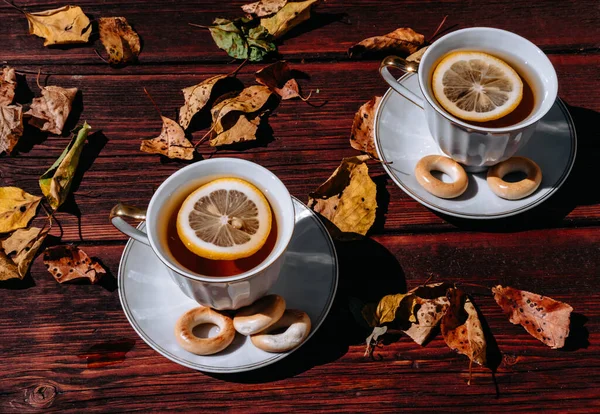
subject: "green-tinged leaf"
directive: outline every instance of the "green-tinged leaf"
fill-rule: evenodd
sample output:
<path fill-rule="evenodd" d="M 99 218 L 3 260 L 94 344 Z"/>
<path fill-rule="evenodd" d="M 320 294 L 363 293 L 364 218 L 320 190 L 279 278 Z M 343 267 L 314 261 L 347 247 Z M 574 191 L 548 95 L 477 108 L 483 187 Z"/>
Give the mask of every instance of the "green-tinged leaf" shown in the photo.
<path fill-rule="evenodd" d="M 7 233 L 13 230 L 26 227 L 30 220 L 35 216 L 41 197 L 32 195 L 16 187 L 0 187 L 0 233 Z"/>
<path fill-rule="evenodd" d="M 251 61 L 261 61 L 267 54 L 276 50 L 276 46 L 273 42 L 273 38 L 266 29 L 259 24 L 258 20 L 243 18 L 236 19 L 232 21 L 219 18 L 214 21 L 212 26 L 209 26 L 210 33 L 218 47 L 224 50 L 231 56 L 238 59 L 248 59 Z"/>
<path fill-rule="evenodd" d="M 289 2 L 274 15 L 260 20 L 261 25 L 276 39 L 281 37 L 290 30 L 302 23 L 310 18 L 311 6 L 318 0 L 309 0 L 301 2 Z"/>
<path fill-rule="evenodd" d="M 37 252 L 43 243 L 48 231 L 36 227 L 32 227 L 28 229 L 20 229 L 11 234 L 11 236 L 2 241 L 2 251 L 17 267 L 18 278 L 23 279 L 27 273 L 32 262 Z M 4 268 L 0 273 L 4 273 L 13 268 L 9 266 Z M 0 280 L 3 278 L 0 275 Z"/>
<path fill-rule="evenodd" d="M 60 156 L 50 168 L 41 176 L 39 181 L 40 187 L 51 207 L 55 210 L 64 202 L 68 195 L 79 161 L 81 153 L 91 127 L 85 121 L 83 125 L 75 131 L 76 134 Z"/>

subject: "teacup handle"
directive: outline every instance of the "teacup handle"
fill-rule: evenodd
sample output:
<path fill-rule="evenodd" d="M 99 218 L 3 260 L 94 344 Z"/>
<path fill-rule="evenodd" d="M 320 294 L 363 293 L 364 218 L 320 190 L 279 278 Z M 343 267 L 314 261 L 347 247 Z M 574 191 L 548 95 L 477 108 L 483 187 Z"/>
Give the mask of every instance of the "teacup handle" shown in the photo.
<path fill-rule="evenodd" d="M 402 58 L 393 55 L 385 58 L 381 63 L 379 70 L 381 75 L 386 82 L 397 92 L 414 104 L 424 109 L 424 103 L 423 99 L 419 97 L 398 82 L 390 73 L 388 67 L 395 67 L 406 73 L 417 72 L 418 64 L 413 62 L 409 62 Z"/>
<path fill-rule="evenodd" d="M 126 217 L 141 220 L 146 220 L 146 210 L 141 209 L 136 207 L 120 203 L 118 203 L 111 211 L 110 216 L 110 220 L 115 227 L 121 232 L 139 242 L 150 245 L 149 239 L 145 233 L 127 223 L 122 217 Z"/>

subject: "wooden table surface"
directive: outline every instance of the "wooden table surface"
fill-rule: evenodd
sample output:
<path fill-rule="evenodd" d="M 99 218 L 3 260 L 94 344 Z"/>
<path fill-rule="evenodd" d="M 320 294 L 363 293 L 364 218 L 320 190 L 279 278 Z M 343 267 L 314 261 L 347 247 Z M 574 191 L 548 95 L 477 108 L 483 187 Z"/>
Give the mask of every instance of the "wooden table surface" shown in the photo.
<path fill-rule="evenodd" d="M 600 411 L 600 295 L 600 190 L 598 169 L 600 151 L 600 4 L 597 0 L 518 2 L 511 0 L 486 1 L 321 1 L 311 20 L 285 37 L 279 47 L 282 57 L 310 77 L 300 81 L 304 92 L 314 90 L 312 102 L 326 105 L 317 108 L 298 101 L 283 101 L 269 119 L 274 139 L 242 150 L 215 150 L 202 144 L 197 159 L 228 156 L 251 160 L 272 170 L 301 201 L 333 172 L 343 157 L 357 154 L 348 141 L 355 110 L 374 95 L 384 93 L 387 87 L 377 73 L 379 59 L 349 60 L 346 50 L 357 41 L 407 25 L 429 37 L 446 14 L 448 27 L 491 26 L 513 31 L 531 40 L 546 52 L 558 72 L 560 97 L 566 102 L 576 125 L 579 148 L 575 167 L 561 190 L 537 209 L 511 219 L 477 222 L 444 217 L 422 206 L 398 189 L 376 162 L 368 165 L 381 195 L 378 221 L 366 240 L 336 243 L 340 264 L 339 288 L 332 311 L 317 334 L 300 350 L 279 363 L 259 370 L 235 375 L 204 374 L 172 363 L 145 344 L 127 322 L 118 298 L 116 279 L 120 257 L 127 239 L 108 222 L 109 210 L 118 201 L 145 207 L 157 185 L 186 164 L 139 152 L 140 139 L 157 136 L 162 123 L 142 89 L 147 87 L 165 115 L 173 116 L 183 101 L 180 90 L 213 75 L 228 73 L 238 64 L 215 46 L 207 31 L 189 26 L 189 22 L 206 25 L 216 17 L 241 16 L 240 1 L 82 1 L 77 2 L 90 17 L 125 16 L 142 37 L 143 47 L 139 64 L 115 70 L 100 60 L 92 50 L 101 44 L 45 49 L 42 39 L 27 34 L 26 18 L 7 4 L 0 2 L 0 60 L 26 73 L 30 96 L 38 94 L 34 73 L 50 74 L 48 84 L 80 88 L 81 97 L 67 127 L 87 119 L 96 132 L 88 140 L 74 189 L 74 200 L 56 215 L 63 229 L 54 226 L 50 243 L 75 243 L 104 264 L 111 274 L 101 285 L 57 284 L 38 257 L 24 281 L 0 284 L 0 412 L 25 412 L 45 409 L 64 412 L 177 410 L 202 411 L 420 411 Z M 552 350 L 507 321 L 490 295 L 475 294 L 474 299 L 486 319 L 498 349 L 495 371 L 474 367 L 472 385 L 467 385 L 469 359 L 450 350 L 439 334 L 423 348 L 404 336 L 390 338 L 372 360 L 363 356 L 366 331 L 356 324 L 348 308 L 349 296 L 374 301 L 386 293 L 403 292 L 432 276 L 438 281 L 468 282 L 490 286 L 500 283 L 547 295 L 573 305 L 571 335 L 564 350 Z M 39 195 L 38 178 L 53 162 L 70 140 L 67 132 L 62 136 L 30 135 L 18 155 L 0 157 L 0 181 Z M 36 11 L 57 7 L 64 3 L 18 0 L 18 5 Z M 249 85 L 261 63 L 243 66 L 238 79 Z M 194 132 L 196 141 L 205 132 Z"/>

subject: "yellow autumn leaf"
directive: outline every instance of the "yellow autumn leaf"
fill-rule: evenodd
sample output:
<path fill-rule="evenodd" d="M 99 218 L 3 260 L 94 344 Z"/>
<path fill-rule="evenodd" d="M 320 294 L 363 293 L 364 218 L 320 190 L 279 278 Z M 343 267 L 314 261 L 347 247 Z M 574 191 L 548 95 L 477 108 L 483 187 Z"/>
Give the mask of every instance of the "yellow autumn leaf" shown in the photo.
<path fill-rule="evenodd" d="M 41 200 L 41 197 L 32 195 L 16 187 L 0 187 L 0 233 L 6 233 L 17 229 L 26 227 L 30 220 L 35 216 L 37 208 Z"/>
<path fill-rule="evenodd" d="M 272 92 L 268 87 L 260 85 L 253 85 L 244 89 L 240 94 L 224 100 L 216 104 L 211 110 L 213 125 L 212 129 L 216 134 L 220 134 L 227 129 L 223 122 L 224 118 L 229 114 L 235 112 L 251 113 L 259 111 L 266 103 L 272 94 Z"/>
<path fill-rule="evenodd" d="M 256 133 L 258 129 L 258 125 L 260 124 L 260 117 L 256 116 L 254 119 L 250 120 L 244 115 L 240 115 L 236 123 L 229 129 L 213 137 L 209 142 L 210 146 L 220 146 L 256 140 Z"/>
<path fill-rule="evenodd" d="M 89 18 L 85 15 L 80 7 L 67 5 L 59 8 L 35 13 L 24 13 L 28 20 L 29 24 L 29 33 L 45 38 L 44 46 L 59 44 L 87 43 L 92 30 Z"/>
<path fill-rule="evenodd" d="M 193 117 L 204 108 L 210 99 L 214 86 L 220 81 L 229 77 L 229 75 L 218 75 L 209 78 L 198 84 L 182 89 L 185 101 L 184 105 L 180 108 L 179 115 L 179 123 L 183 129 L 187 129 L 189 126 Z"/>
<path fill-rule="evenodd" d="M 17 267 L 18 278 L 23 279 L 25 276 L 37 252 L 41 246 L 49 230 L 45 230 L 36 227 L 32 227 L 28 229 L 19 229 L 14 232 L 5 240 L 1 243 L 3 251 L 6 255 Z M 13 268 L 9 265 L 4 267 L 4 271 L 0 273 L 10 272 Z"/>
<path fill-rule="evenodd" d="M 178 123 L 166 117 L 161 116 L 163 123 L 161 134 L 156 138 L 142 140 L 140 147 L 141 151 L 152 154 L 162 154 L 172 159 L 176 158 L 188 160 L 193 159 L 194 153 L 194 147 L 185 136 L 185 133 Z"/>
<path fill-rule="evenodd" d="M 116 65 L 135 62 L 141 50 L 140 38 L 124 17 L 103 17 L 98 20 L 99 33 L 100 39 L 108 54 L 108 60 L 110 64 Z"/>
<path fill-rule="evenodd" d="M 311 6 L 318 0 L 309 0 L 301 2 L 289 2 L 275 14 L 269 17 L 261 18 L 260 23 L 274 38 L 279 38 L 292 29 L 310 18 Z"/>

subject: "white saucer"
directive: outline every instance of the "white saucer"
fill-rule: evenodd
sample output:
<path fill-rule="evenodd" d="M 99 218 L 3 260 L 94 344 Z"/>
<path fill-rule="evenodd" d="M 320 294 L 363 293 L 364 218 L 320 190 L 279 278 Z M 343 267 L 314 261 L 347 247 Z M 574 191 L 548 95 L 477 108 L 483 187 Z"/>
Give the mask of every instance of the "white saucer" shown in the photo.
<path fill-rule="evenodd" d="M 413 173 L 417 162 L 426 155 L 435 154 L 444 155 L 430 135 L 423 111 L 390 88 L 383 97 L 375 117 L 375 141 L 376 149 L 385 169 L 394 182 L 411 197 L 420 203 L 438 212 L 457 217 L 475 219 L 493 219 L 515 215 L 535 207 L 550 197 L 563 184 L 570 172 L 575 160 L 577 141 L 573 122 L 564 104 L 558 99 L 547 115 L 540 122 L 529 142 L 516 154 L 532 159 L 540 166 L 543 176 L 542 183 L 536 192 L 522 200 L 506 200 L 498 197 L 488 188 L 485 173 L 469 174 L 469 185 L 467 191 L 458 198 L 448 200 L 435 197 L 423 189 L 416 180 Z M 398 80 L 402 84 L 418 96 L 422 96 L 416 75 L 408 74 Z"/>
<path fill-rule="evenodd" d="M 165 267 L 148 246 L 130 239 L 123 252 L 118 273 L 119 296 L 124 311 L 132 327 L 148 345 L 167 358 L 181 365 L 202 371 L 220 373 L 232 373 L 253 370 L 271 364 L 284 358 L 292 352 L 277 354 L 267 353 L 253 346 L 249 338 L 238 334 L 232 344 L 222 352 L 209 356 L 199 356 L 189 353 L 178 346 L 173 331 L 175 323 L 182 314 L 199 305 L 183 294 L 170 277 Z M 336 253 L 330 235 L 314 212 L 294 198 L 295 218 L 295 231 L 287 251 L 279 279 L 271 291 L 284 297 L 288 307 L 306 311 L 311 320 L 312 330 L 307 342 L 325 319 L 333 302 L 338 282 L 338 266 Z M 144 231 L 145 222 L 137 227 Z"/>

